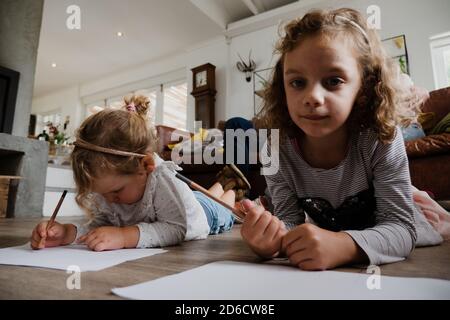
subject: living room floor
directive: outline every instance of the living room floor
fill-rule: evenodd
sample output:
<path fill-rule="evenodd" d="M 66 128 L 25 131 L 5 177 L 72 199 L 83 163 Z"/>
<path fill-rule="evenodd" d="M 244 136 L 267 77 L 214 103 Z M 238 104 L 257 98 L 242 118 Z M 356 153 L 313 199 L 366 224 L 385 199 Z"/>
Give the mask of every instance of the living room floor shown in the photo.
<path fill-rule="evenodd" d="M 274 260 L 267 262 L 262 261 L 253 254 L 240 237 L 240 225 L 235 225 L 230 232 L 208 237 L 204 240 L 185 242 L 179 245 L 165 248 L 168 252 L 161 254 L 126 262 L 116 266 L 99 271 L 83 273 L 82 290 L 67 290 L 65 284 L 68 276 L 65 271 L 40 268 L 0 265 L 0 299 L 120 299 L 111 293 L 111 288 L 118 287 L 123 287 L 173 274 L 194 268 L 211 262 L 228 260 L 246 262 L 280 264 L 285 264 L 289 262 Z M 450 240 L 438 246 L 418 248 L 404 261 L 380 266 L 381 275 L 408 277 L 436 278 L 450 280 Z M 22 245 L 28 241 L 32 229 L 40 219 L 0 219 L 0 248 Z M 367 269 L 363 267 L 342 267 L 334 270 L 346 272 L 367 273 Z M 81 221 L 79 217 L 75 219 L 61 217 L 61 222 Z"/>

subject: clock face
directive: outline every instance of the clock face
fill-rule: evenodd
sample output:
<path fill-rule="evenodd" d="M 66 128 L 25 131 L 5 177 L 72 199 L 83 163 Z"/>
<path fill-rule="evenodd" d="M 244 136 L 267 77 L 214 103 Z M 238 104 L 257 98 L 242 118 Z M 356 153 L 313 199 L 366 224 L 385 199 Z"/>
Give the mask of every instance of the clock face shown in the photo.
<path fill-rule="evenodd" d="M 199 72 L 196 74 L 195 81 L 195 85 L 196 87 L 200 87 L 206 85 L 207 83 L 207 74 L 206 70 Z"/>

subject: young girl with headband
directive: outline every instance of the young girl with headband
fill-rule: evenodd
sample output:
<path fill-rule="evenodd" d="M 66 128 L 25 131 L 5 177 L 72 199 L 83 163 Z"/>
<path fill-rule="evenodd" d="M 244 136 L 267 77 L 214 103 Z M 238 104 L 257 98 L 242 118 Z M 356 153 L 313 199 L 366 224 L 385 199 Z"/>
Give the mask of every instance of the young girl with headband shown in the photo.
<path fill-rule="evenodd" d="M 399 261 L 407 257 L 416 245 L 432 245 L 442 242 L 442 237 L 426 220 L 414 201 L 403 137 L 397 126 L 411 120 L 416 113 L 405 102 L 398 79 L 398 73 L 391 60 L 384 52 L 376 32 L 367 27 L 365 18 L 357 11 L 350 9 L 340 9 L 332 11 L 314 11 L 285 25 L 285 35 L 278 43 L 277 50 L 281 54 L 264 96 L 265 103 L 261 119 L 265 128 L 280 129 L 279 170 L 266 178 L 275 214 L 246 200 L 244 205 L 248 211 L 240 233 L 255 253 L 266 258 L 287 256 L 293 266 L 309 270 L 323 270 L 347 264 L 360 263 L 380 264 Z"/>
<path fill-rule="evenodd" d="M 87 118 L 78 130 L 75 145 L 71 158 L 77 190 L 76 202 L 89 213 L 91 220 L 87 225 L 73 224 L 61 224 L 56 222 L 46 231 L 47 221 L 39 223 L 32 232 L 31 241 L 32 248 L 39 249 L 70 244 L 74 242 L 86 244 L 90 249 L 98 251 L 127 248 L 161 247 L 179 244 L 179 242 L 206 238 L 208 234 L 214 234 L 228 230 L 232 227 L 234 219 L 229 210 L 197 191 L 191 191 L 185 183 L 175 177 L 175 170 L 181 169 L 171 161 L 164 161 L 154 153 L 156 138 L 152 129 L 148 127 L 146 116 L 150 101 L 142 95 L 125 99 L 124 110 L 104 110 Z M 225 192 L 219 183 L 215 183 L 208 191 L 229 205 L 234 206 L 235 196 L 232 190 Z"/>

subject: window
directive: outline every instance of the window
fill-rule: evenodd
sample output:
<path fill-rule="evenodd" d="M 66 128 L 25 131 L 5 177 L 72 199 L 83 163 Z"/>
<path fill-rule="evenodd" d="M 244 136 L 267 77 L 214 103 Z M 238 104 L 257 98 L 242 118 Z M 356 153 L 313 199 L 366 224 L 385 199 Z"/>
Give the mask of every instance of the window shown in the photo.
<path fill-rule="evenodd" d="M 434 75 L 435 85 L 437 89 L 450 86 L 450 31 L 448 33 L 436 36 L 431 38 L 431 44 L 430 42 L 431 49 Z"/>
<path fill-rule="evenodd" d="M 106 104 L 107 108 L 115 109 L 119 109 L 122 107 L 123 103 L 123 96 L 118 96 L 110 98 L 109 97 L 106 101 Z"/>
<path fill-rule="evenodd" d="M 86 118 L 104 109 L 106 104 L 104 100 L 102 101 L 97 101 L 86 106 Z"/>
<path fill-rule="evenodd" d="M 187 85 L 186 81 L 181 83 L 176 83 L 168 85 L 163 88 L 164 94 L 163 117 L 163 124 L 172 127 L 183 130 L 186 130 L 187 120 Z"/>
<path fill-rule="evenodd" d="M 157 96 L 158 88 L 152 88 L 150 89 L 144 89 L 138 90 L 133 93 L 136 95 L 143 95 L 147 97 L 150 101 L 150 109 L 148 113 L 147 114 L 149 118 L 151 123 L 153 126 L 157 123 L 156 114 L 157 100 Z"/>
<path fill-rule="evenodd" d="M 446 77 L 446 85 L 444 86 L 450 86 L 450 44 L 447 46 L 446 46 L 444 51 L 443 52 L 444 63 L 445 67 Z"/>
<path fill-rule="evenodd" d="M 138 89 L 134 91 L 125 93 L 121 96 L 112 97 L 86 105 L 86 117 L 98 112 L 106 108 L 118 109 L 122 106 L 124 97 L 131 94 L 147 96 L 150 100 L 150 111 L 148 114 L 149 119 L 153 125 L 161 124 L 183 130 L 186 130 L 187 124 L 187 81 L 177 81 L 175 82 L 169 82 L 155 87 Z"/>

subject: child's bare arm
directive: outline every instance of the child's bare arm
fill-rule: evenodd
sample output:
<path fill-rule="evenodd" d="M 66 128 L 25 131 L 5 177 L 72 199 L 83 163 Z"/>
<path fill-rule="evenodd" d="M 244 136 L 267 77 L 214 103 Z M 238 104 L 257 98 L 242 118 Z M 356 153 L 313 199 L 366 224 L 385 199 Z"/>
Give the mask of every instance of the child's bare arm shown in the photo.
<path fill-rule="evenodd" d="M 79 243 L 85 243 L 91 250 L 98 251 L 110 250 L 126 248 L 135 248 L 138 242 L 139 238 L 139 230 L 137 226 L 118 227 L 112 226 L 104 226 L 92 230 L 86 234 L 80 237 L 77 241 Z"/>

